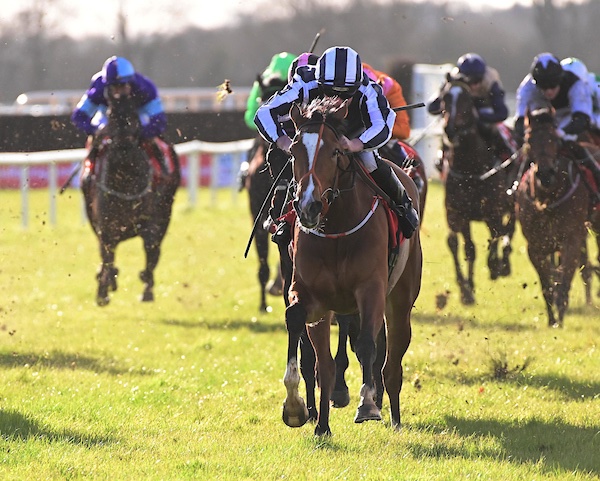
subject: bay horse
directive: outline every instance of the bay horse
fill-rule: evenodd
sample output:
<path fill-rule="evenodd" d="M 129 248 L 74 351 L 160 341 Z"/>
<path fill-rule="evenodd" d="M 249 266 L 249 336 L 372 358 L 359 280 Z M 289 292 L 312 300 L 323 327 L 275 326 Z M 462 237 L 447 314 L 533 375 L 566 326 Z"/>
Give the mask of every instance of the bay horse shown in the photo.
<path fill-rule="evenodd" d="M 282 282 L 279 265 L 271 281 L 271 271 L 268 258 L 269 254 L 270 234 L 263 226 L 268 216 L 270 206 L 268 197 L 274 180 L 266 161 L 267 143 L 258 135 L 254 144 L 248 155 L 247 167 L 242 170 L 241 188 L 245 188 L 248 193 L 248 198 L 251 215 L 253 220 L 256 224 L 254 236 L 256 250 L 259 262 L 258 277 L 260 289 L 259 296 L 259 310 L 265 313 L 268 309 L 266 292 L 274 295 L 281 295 Z M 281 156 L 286 154 L 277 148 L 269 155 Z"/>
<path fill-rule="evenodd" d="M 93 166 L 87 158 L 81 182 L 88 219 L 98 239 L 101 259 L 101 266 L 97 276 L 98 286 L 96 301 L 99 306 L 107 305 L 110 301 L 108 290 L 116 291 L 118 270 L 115 266 L 115 251 L 120 242 L 138 236 L 142 238 L 146 257 L 146 267 L 139 274 L 144 286 L 141 301 L 154 301 L 154 272 L 159 260 L 161 244 L 169 225 L 174 197 L 180 182 L 180 168 L 178 158 L 172 146 L 161 140 L 165 163 L 170 163 L 162 174 L 149 153 L 150 149 L 139 144 L 140 122 L 134 100 L 131 96 L 117 93 L 109 96 L 107 114 L 108 123 L 102 132 L 102 145 Z"/>
<path fill-rule="evenodd" d="M 506 192 L 508 181 L 506 173 L 500 169 L 495 175 L 488 175 L 494 168 L 496 161 L 495 155 L 488 147 L 478 128 L 478 116 L 468 84 L 458 80 L 449 83 L 442 97 L 442 106 L 444 126 L 444 134 L 451 149 L 451 159 L 445 183 L 445 206 L 449 233 L 447 242 L 453 257 L 457 280 L 461 293 L 462 304 L 471 304 L 475 303 L 474 268 L 476 252 L 472 238 L 470 224 L 474 221 L 484 221 L 490 233 L 487 262 L 491 280 L 510 275 L 511 268 L 510 264 L 511 242 L 515 227 L 514 204 L 513 196 L 509 196 Z M 459 234 L 463 238 L 466 261 L 466 275 L 463 274 L 458 254 L 459 242 Z M 502 238 L 502 256 L 498 255 L 498 243 Z"/>
<path fill-rule="evenodd" d="M 411 334 L 410 313 L 420 290 L 422 267 L 422 253 L 418 231 L 400 244 L 396 262 L 390 271 L 388 263 L 389 232 L 388 214 L 372 183 L 352 155 L 342 152 L 338 139 L 344 132 L 348 103 L 335 99 L 318 99 L 303 107 L 293 104 L 290 114 L 296 128 L 296 134 L 291 149 L 293 157 L 293 175 L 296 186 L 294 206 L 297 219 L 294 225 L 291 258 L 293 264 L 286 319 L 288 334 L 287 366 L 284 378 L 287 395 L 283 407 L 283 420 L 290 427 L 300 427 L 308 420 L 308 410 L 298 392 L 299 376 L 297 362 L 299 340 L 306 326 L 316 354 L 320 396 L 315 435 L 329 435 L 330 398 L 334 387 L 335 366 L 330 347 L 330 324 L 334 313 L 345 314 L 359 312 L 361 321 L 355 351 L 361 365 L 363 382 L 355 422 L 360 423 L 369 420 L 381 420 L 381 408 L 377 406 L 374 366 L 377 355 L 377 338 L 384 325 L 387 340 L 383 370 L 384 386 L 390 402 L 391 426 L 400 428 L 400 392 L 402 384 L 402 359 L 410 344 Z M 398 168 L 393 167 L 416 205 L 418 210 L 418 190 L 408 175 Z"/>
<path fill-rule="evenodd" d="M 349 360 L 347 347 L 349 342 L 353 351 L 360 325 L 360 318 L 357 313 L 347 315 L 336 315 L 335 320 L 338 326 L 338 343 L 335 357 L 336 371 L 335 386 L 331 398 L 332 407 L 341 408 L 347 406 L 350 401 L 349 390 L 345 380 L 345 373 L 349 366 Z M 418 152 L 407 143 L 401 140 L 395 140 L 378 149 L 381 156 L 395 164 L 406 172 L 416 185 L 419 193 L 420 219 L 419 227 L 423 225 L 424 216 L 428 185 L 424 164 Z M 304 352 L 312 348 L 311 344 L 301 342 L 301 370 L 308 388 L 315 385 L 314 380 L 307 380 L 306 375 L 311 376 L 314 371 L 304 366 L 304 359 L 311 360 L 311 354 Z M 378 386 L 376 404 L 381 407 L 383 392 L 381 388 L 383 381 L 379 373 L 375 372 L 375 381 Z M 384 331 L 380 331 L 381 336 L 378 342 L 385 343 Z M 307 394 L 307 402 L 311 397 Z M 379 358 L 380 363 L 384 360 Z"/>
<path fill-rule="evenodd" d="M 522 178 L 517 191 L 517 214 L 523 234 L 528 244 L 528 255 L 539 277 L 550 327 L 562 327 L 569 300 L 569 292 L 575 272 L 587 263 L 586 239 L 587 235 L 586 224 L 589 215 L 590 193 L 584 182 L 584 177 L 573 160 L 561 148 L 561 140 L 556 132 L 556 123 L 553 109 L 543 108 L 526 114 L 525 160 L 532 165 Z M 583 268 L 584 281 L 588 286 L 591 275 Z"/>

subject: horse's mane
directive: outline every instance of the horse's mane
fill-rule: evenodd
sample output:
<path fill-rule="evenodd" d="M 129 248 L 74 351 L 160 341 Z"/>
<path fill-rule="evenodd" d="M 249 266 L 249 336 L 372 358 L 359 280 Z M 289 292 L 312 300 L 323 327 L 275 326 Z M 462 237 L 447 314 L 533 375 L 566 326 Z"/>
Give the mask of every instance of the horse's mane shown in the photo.
<path fill-rule="evenodd" d="M 309 103 L 301 106 L 300 110 L 303 117 L 310 120 L 326 121 L 334 127 L 341 133 L 345 133 L 346 127 L 346 123 L 345 119 L 341 119 L 333 115 L 343 107 L 343 103 L 340 104 L 338 97 L 325 97 L 321 98 L 317 97 Z"/>
<path fill-rule="evenodd" d="M 550 124 L 555 127 L 556 121 L 553 109 L 547 108 L 545 107 L 534 110 L 529 113 L 527 117 L 529 126 L 538 126 Z"/>

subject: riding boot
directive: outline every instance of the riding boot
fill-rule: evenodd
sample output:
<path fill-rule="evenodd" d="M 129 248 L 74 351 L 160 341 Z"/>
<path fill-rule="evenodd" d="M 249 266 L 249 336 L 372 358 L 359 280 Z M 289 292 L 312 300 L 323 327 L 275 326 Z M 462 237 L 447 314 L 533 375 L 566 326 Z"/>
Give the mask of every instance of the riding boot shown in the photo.
<path fill-rule="evenodd" d="M 594 159 L 590 154 L 589 151 L 577 142 L 568 142 L 568 147 L 574 155 L 577 162 L 591 172 L 596 185 L 594 194 L 596 198 L 596 202 L 600 202 L 600 168 Z"/>
<path fill-rule="evenodd" d="M 370 174 L 378 186 L 390 197 L 391 201 L 394 205 L 390 206 L 398 213 L 400 227 L 404 236 L 410 238 L 419 225 L 419 217 L 412 204 L 412 201 L 398 178 L 389 165 L 382 159 L 376 156 L 377 168 L 373 171 Z"/>

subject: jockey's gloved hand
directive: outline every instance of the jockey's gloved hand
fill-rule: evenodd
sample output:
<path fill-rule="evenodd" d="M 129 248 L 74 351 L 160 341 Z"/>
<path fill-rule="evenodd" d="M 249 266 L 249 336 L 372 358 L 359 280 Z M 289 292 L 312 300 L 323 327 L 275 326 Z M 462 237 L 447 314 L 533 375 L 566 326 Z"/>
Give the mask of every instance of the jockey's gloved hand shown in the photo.
<path fill-rule="evenodd" d="M 285 152 L 290 153 L 292 142 L 292 140 L 286 135 L 282 135 L 276 140 L 276 144 L 278 148 Z"/>
<path fill-rule="evenodd" d="M 342 135 L 339 140 L 340 145 L 345 151 L 352 152 L 359 152 L 364 150 L 364 145 L 360 139 L 356 138 L 352 139 L 348 139 L 346 136 Z"/>
<path fill-rule="evenodd" d="M 575 134 L 569 134 L 565 132 L 561 128 L 557 128 L 556 131 L 557 134 L 562 140 L 567 141 L 577 141 L 578 136 Z"/>

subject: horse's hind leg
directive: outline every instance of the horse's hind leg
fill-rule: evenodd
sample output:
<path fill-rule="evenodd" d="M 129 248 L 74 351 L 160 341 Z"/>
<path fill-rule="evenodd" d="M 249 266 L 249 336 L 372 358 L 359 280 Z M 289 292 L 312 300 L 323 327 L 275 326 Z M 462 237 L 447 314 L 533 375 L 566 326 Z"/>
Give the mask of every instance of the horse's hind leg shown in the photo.
<path fill-rule="evenodd" d="M 332 313 L 328 313 L 321 321 L 308 327 L 308 333 L 315 350 L 318 369 L 317 370 L 318 381 L 320 390 L 319 413 L 317 419 L 317 424 L 315 428 L 315 435 L 319 436 L 324 435 L 330 435 L 331 431 L 329 426 L 330 400 L 334 385 L 335 371 L 335 363 L 331 355 L 330 342 L 330 329 Z"/>
<path fill-rule="evenodd" d="M 314 349 L 305 328 L 300 338 L 300 371 L 305 382 L 306 392 L 306 403 L 308 411 L 308 417 L 307 421 L 316 421 L 318 414 L 316 406 L 315 390 L 316 386 L 316 358 Z"/>
<path fill-rule="evenodd" d="M 584 284 L 586 304 L 588 305 L 592 305 L 591 283 L 593 274 L 589 259 L 587 245 L 587 238 L 581 250 L 580 265 L 580 269 L 582 280 Z"/>
<path fill-rule="evenodd" d="M 333 407 L 338 408 L 346 407 L 350 401 L 349 389 L 345 381 L 345 373 L 349 366 L 349 360 L 347 352 L 347 347 L 350 323 L 357 322 L 356 318 L 359 314 L 353 314 L 349 315 L 337 315 L 337 323 L 339 328 L 338 345 L 335 358 L 336 370 L 335 386 L 331 398 Z"/>

